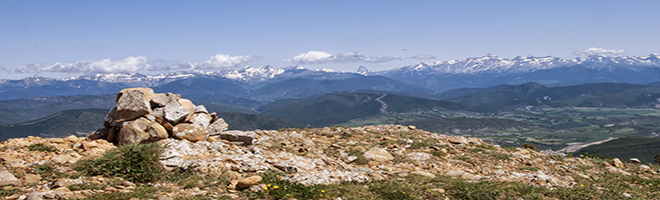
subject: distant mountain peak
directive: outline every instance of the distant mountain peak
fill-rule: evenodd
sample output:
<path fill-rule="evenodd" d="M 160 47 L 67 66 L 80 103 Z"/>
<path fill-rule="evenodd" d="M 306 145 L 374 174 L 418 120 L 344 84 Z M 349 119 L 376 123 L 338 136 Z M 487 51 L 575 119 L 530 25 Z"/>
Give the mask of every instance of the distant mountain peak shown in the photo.
<path fill-rule="evenodd" d="M 487 54 L 481 57 L 474 57 L 444 61 L 428 62 L 423 62 L 413 65 L 377 72 L 368 72 L 368 74 L 377 74 L 381 75 L 393 73 L 409 73 L 454 74 L 471 74 L 485 72 L 505 73 L 518 72 L 527 72 L 563 66 L 571 66 L 579 64 L 584 64 L 591 67 L 598 67 L 603 65 L 612 64 L 637 65 L 646 66 L 656 66 L 660 67 L 660 62 L 659 55 L 654 53 L 647 56 L 618 56 L 592 55 L 585 58 L 566 59 L 558 57 L 547 56 L 543 57 L 525 56 L 518 56 L 511 58 L 502 58 L 492 54 Z"/>

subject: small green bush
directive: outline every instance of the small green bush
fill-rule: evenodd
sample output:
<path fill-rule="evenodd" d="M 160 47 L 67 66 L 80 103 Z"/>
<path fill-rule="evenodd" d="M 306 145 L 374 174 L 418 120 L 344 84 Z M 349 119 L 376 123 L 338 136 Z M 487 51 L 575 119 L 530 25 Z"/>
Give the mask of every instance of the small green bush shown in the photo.
<path fill-rule="evenodd" d="M 2 187 L 0 187 L 0 197 L 4 197 L 13 195 L 17 193 L 21 192 L 21 190 L 16 188 L 9 189 L 5 189 Z"/>
<path fill-rule="evenodd" d="M 51 152 L 55 152 L 56 150 L 55 148 L 51 146 L 47 146 L 42 143 L 38 143 L 30 145 L 28 147 L 29 152 L 30 151 L 38 151 Z"/>
<path fill-rule="evenodd" d="M 108 177 L 120 177 L 135 182 L 148 182 L 157 180 L 164 175 L 164 171 L 163 167 L 159 161 L 159 155 L 163 152 L 163 147 L 156 143 L 148 143 L 150 144 L 127 145 L 109 151 L 102 157 L 95 159 L 86 159 L 78 161 L 74 167 L 74 169 L 83 174 L 95 176 L 96 175 L 100 175 Z"/>

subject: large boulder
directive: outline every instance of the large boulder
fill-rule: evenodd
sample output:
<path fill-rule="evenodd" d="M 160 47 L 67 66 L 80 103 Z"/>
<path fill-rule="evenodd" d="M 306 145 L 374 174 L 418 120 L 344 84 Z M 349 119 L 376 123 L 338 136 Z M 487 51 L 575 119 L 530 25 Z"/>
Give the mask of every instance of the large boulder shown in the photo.
<path fill-rule="evenodd" d="M 210 126 L 209 125 L 210 129 L 209 135 L 212 136 L 219 135 L 228 129 L 228 124 L 221 118 L 217 118 L 216 120 L 212 122 Z M 211 115 L 214 116 L 216 115 Z"/>
<path fill-rule="evenodd" d="M 243 131 L 234 130 L 230 131 L 225 131 L 220 133 L 220 137 L 223 139 L 233 142 L 240 142 L 244 145 L 252 145 L 254 140 L 256 139 L 256 133 L 253 131 Z"/>
<path fill-rule="evenodd" d="M 179 94 L 167 93 L 168 94 L 157 93 L 159 94 L 155 94 L 153 98 L 151 99 L 151 103 L 155 105 L 157 107 L 163 107 L 167 105 L 168 103 L 177 101 L 182 98 L 181 97 Z"/>
<path fill-rule="evenodd" d="M 152 141 L 157 141 L 168 138 L 169 135 L 167 130 L 160 124 L 155 122 L 151 122 L 147 127 L 145 131 L 149 134 L 151 142 Z"/>
<path fill-rule="evenodd" d="M 174 126 L 172 133 L 173 131 L 173 136 L 178 139 L 183 139 L 188 140 L 192 142 L 195 142 L 203 140 L 208 137 L 209 129 L 208 127 L 196 127 L 195 125 L 188 123 L 181 123 Z"/>
<path fill-rule="evenodd" d="M 195 106 L 190 100 L 186 99 L 179 99 L 177 102 L 182 106 L 183 106 L 185 110 L 188 114 L 186 116 L 185 120 L 186 122 L 190 122 L 190 120 L 195 112 Z"/>
<path fill-rule="evenodd" d="M 180 123 L 181 122 L 185 120 L 189 114 L 191 114 L 187 109 L 178 102 L 176 101 L 172 101 L 174 102 L 169 102 L 164 108 L 164 115 L 165 119 L 174 124 Z"/>
<path fill-rule="evenodd" d="M 189 122 L 193 124 L 194 126 L 199 127 L 208 127 L 210 124 L 212 119 L 211 115 L 210 115 L 206 113 L 194 113 L 192 117 Z"/>
<path fill-rule="evenodd" d="M 150 88 L 140 87 L 142 88 L 130 88 L 124 89 L 119 92 L 117 96 L 117 115 L 114 121 L 126 121 L 134 119 L 148 114 L 152 111 L 150 102 L 152 97 L 154 96 L 154 91 Z"/>
<path fill-rule="evenodd" d="M 151 135 L 145 131 L 152 122 L 145 118 L 138 118 L 138 119 L 131 121 L 126 122 L 121 128 L 118 133 L 117 140 L 118 145 L 134 144 L 138 144 L 144 142 L 145 142 L 151 138 Z"/>

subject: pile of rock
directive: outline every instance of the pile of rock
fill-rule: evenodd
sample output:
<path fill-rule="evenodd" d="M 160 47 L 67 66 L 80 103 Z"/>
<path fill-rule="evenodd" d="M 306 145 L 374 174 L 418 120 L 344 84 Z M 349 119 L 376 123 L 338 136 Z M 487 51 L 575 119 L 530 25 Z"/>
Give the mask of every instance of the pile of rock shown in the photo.
<path fill-rule="evenodd" d="M 195 106 L 190 100 L 181 98 L 178 94 L 166 93 L 154 93 L 153 89 L 142 87 L 140 88 L 129 88 L 121 90 L 117 95 L 116 104 L 109 112 L 106 116 L 104 122 L 104 128 L 97 130 L 94 134 L 90 135 L 90 139 L 105 139 L 118 145 L 135 144 L 157 141 L 172 137 L 174 138 L 187 140 L 193 142 L 204 140 L 210 136 L 218 135 L 229 127 L 222 118 L 218 118 L 216 113 L 209 113 L 203 105 Z"/>

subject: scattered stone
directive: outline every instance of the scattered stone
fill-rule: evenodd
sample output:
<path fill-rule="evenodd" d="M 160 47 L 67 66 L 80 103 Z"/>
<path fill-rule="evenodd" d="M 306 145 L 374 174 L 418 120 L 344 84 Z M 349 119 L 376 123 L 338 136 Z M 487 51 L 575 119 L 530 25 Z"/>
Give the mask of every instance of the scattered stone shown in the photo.
<path fill-rule="evenodd" d="M 416 161 L 425 161 L 430 159 L 431 157 L 431 155 L 427 153 L 419 152 L 415 152 L 407 154 L 406 153 L 407 158 Z"/>
<path fill-rule="evenodd" d="M 378 148 L 373 148 L 363 154 L 365 158 L 381 162 L 388 161 L 394 159 L 394 157 L 388 152 L 384 149 Z"/>
<path fill-rule="evenodd" d="M 236 185 L 238 189 L 239 188 L 247 188 L 251 186 L 261 182 L 262 181 L 262 177 L 260 176 L 250 176 L 252 177 L 245 178 L 238 181 Z"/>
<path fill-rule="evenodd" d="M 441 188 L 434 188 L 429 190 L 432 192 L 436 192 L 442 194 L 446 193 L 445 192 L 445 190 Z"/>
<path fill-rule="evenodd" d="M 627 198 L 632 198 L 632 195 L 626 192 L 625 191 L 622 195 Z"/>
<path fill-rule="evenodd" d="M 2 171 L 0 171 L 0 186 L 12 185 L 16 185 L 19 183 L 17 178 L 12 174 L 6 170 Z"/>
<path fill-rule="evenodd" d="M 653 170 L 652 169 L 650 166 L 642 164 L 643 165 L 639 165 L 639 168 L 642 170 L 649 171 Z"/>
<path fill-rule="evenodd" d="M 237 185 L 239 182 L 239 180 L 231 180 L 228 185 L 227 188 L 229 190 L 235 190 L 237 189 Z"/>
<path fill-rule="evenodd" d="M 42 180 L 42 177 L 40 175 L 36 174 L 24 174 L 26 175 L 21 178 L 22 179 L 24 183 L 36 183 Z"/>
<path fill-rule="evenodd" d="M 220 137 L 223 139 L 233 142 L 242 142 L 243 145 L 252 145 L 254 140 L 256 139 L 256 133 L 252 131 L 243 131 L 234 130 L 230 131 L 225 131 L 220 133 Z"/>
<path fill-rule="evenodd" d="M 641 161 L 639 159 L 635 158 L 630 158 L 629 161 L 630 163 L 637 164 L 641 164 Z"/>
<path fill-rule="evenodd" d="M 624 166 L 623 162 L 619 159 L 617 158 L 613 158 L 615 159 L 612 159 L 611 163 L 614 167 L 619 168 L 625 167 Z"/>
<path fill-rule="evenodd" d="M 85 182 L 81 179 L 73 179 L 63 178 L 59 178 L 54 182 L 53 187 L 53 188 L 64 187 L 68 187 L 72 185 L 79 184 L 81 184 Z"/>
<path fill-rule="evenodd" d="M 430 178 L 436 178 L 436 175 L 435 174 L 423 171 L 414 171 L 410 173 L 413 174 L 414 174 L 427 177 Z"/>

